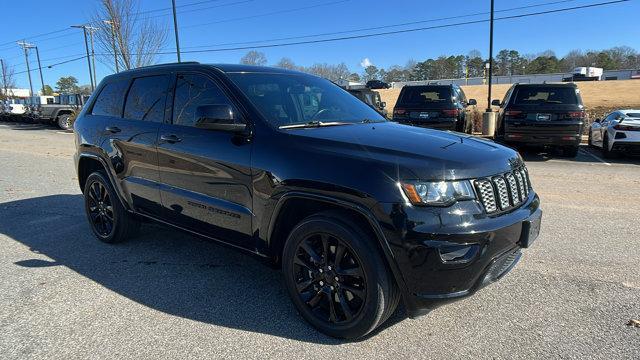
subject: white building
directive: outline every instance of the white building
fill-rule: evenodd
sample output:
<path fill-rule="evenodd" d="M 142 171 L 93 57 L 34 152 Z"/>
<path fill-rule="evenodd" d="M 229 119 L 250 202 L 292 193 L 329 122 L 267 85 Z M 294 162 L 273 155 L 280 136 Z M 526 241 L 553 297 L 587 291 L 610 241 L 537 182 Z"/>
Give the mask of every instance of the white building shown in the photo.
<path fill-rule="evenodd" d="M 26 98 L 30 96 L 30 90 L 28 89 L 14 88 L 10 88 L 8 89 L 7 90 L 7 94 L 5 94 L 6 96 L 14 98 Z M 4 89 L 0 89 L 0 93 L 4 94 Z"/>

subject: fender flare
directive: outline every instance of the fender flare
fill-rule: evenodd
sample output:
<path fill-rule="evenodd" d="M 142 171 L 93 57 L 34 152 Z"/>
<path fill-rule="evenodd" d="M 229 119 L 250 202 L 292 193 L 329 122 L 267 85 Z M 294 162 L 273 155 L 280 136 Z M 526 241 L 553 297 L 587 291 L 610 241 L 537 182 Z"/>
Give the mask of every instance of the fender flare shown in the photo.
<path fill-rule="evenodd" d="M 280 196 L 271 215 L 269 223 L 267 242 L 270 247 L 272 241 L 271 237 L 275 228 L 275 223 L 282 207 L 289 199 L 306 199 L 324 202 L 357 212 L 365 218 L 371 227 L 382 250 L 384 259 L 392 273 L 403 299 L 405 298 L 405 294 L 408 294 L 408 289 L 401 273 L 389 244 L 379 223 L 373 214 L 369 209 L 358 204 L 350 201 L 333 197 L 308 192 L 298 191 L 290 191 Z"/>
<path fill-rule="evenodd" d="M 78 155 L 78 162 L 76 166 L 76 171 L 79 175 L 79 168 L 80 160 L 84 158 L 89 158 L 93 160 L 100 162 L 106 171 L 106 174 L 118 197 L 124 207 L 128 210 L 126 211 L 133 212 L 129 205 L 121 190 L 116 181 L 111 168 L 106 160 L 102 157 L 96 154 L 83 152 Z M 81 189 L 82 192 L 84 189 Z"/>

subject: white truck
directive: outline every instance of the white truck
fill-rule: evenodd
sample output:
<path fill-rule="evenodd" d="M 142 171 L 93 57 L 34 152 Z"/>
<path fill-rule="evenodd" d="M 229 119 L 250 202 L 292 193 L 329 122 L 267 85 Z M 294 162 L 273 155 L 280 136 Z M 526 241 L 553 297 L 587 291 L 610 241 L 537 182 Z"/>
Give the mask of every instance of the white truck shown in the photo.
<path fill-rule="evenodd" d="M 571 76 L 563 79 L 565 81 L 598 81 L 602 80 L 603 72 L 603 68 L 593 67 L 577 67 L 573 69 Z"/>

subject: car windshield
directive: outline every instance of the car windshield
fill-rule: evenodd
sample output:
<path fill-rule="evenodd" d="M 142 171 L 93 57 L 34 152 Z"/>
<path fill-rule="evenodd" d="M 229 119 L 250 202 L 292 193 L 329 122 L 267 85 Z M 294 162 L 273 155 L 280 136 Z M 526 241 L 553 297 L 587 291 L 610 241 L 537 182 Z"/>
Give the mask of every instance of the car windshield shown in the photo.
<path fill-rule="evenodd" d="M 403 104 L 419 104 L 452 103 L 452 97 L 451 88 L 447 86 L 412 86 L 403 88 L 401 99 L 398 101 Z"/>
<path fill-rule="evenodd" d="M 246 73 L 230 73 L 229 77 L 243 92 L 269 123 L 277 127 L 318 122 L 360 123 L 365 122 L 381 122 L 386 121 L 381 115 L 361 101 L 344 90 L 326 80 L 313 76 L 301 74 Z"/>
<path fill-rule="evenodd" d="M 566 104 L 573 105 L 578 104 L 578 100 L 575 88 L 571 87 L 523 87 L 518 89 L 513 105 L 532 105 L 555 104 Z"/>

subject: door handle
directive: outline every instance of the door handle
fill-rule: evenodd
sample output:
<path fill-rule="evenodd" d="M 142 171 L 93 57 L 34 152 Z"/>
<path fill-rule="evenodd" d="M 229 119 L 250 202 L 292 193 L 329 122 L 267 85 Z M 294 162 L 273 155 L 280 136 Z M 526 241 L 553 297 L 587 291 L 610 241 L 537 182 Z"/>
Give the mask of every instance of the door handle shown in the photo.
<path fill-rule="evenodd" d="M 115 126 L 107 126 L 105 129 L 105 131 L 107 131 L 111 133 L 117 133 L 121 132 L 121 129 Z"/>
<path fill-rule="evenodd" d="M 181 141 L 181 139 L 175 135 L 173 134 L 166 135 L 166 134 L 160 136 L 160 140 L 169 143 L 176 143 Z"/>

